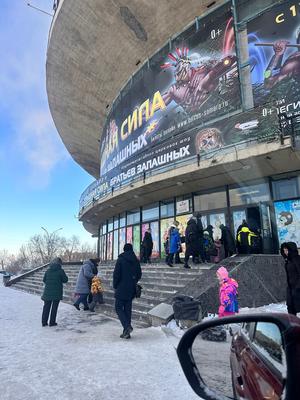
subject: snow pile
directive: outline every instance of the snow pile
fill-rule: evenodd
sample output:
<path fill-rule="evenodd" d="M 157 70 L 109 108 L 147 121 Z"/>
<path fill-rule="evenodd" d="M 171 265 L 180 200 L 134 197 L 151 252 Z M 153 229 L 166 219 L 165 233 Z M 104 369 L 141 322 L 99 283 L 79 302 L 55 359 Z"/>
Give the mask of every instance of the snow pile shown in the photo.
<path fill-rule="evenodd" d="M 277 303 L 275 304 L 273 303 L 271 304 L 255 308 L 247 308 L 249 307 L 241 308 L 240 310 L 240 314 L 251 313 L 257 313 L 261 312 L 266 313 L 287 313 L 287 308 L 285 303 Z"/>

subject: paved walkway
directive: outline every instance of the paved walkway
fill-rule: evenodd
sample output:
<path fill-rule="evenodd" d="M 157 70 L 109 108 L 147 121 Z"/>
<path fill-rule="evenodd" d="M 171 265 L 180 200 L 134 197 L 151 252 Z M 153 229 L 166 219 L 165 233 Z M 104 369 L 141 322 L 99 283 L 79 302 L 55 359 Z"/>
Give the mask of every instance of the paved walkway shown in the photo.
<path fill-rule="evenodd" d="M 0 286 L 0 325 L 1 329 L 0 342 L 0 376 L 2 400 L 109 400 L 145 400 L 169 400 L 194 400 L 199 399 L 189 386 L 180 367 L 174 347 L 174 338 L 169 340 L 159 328 L 135 329 L 131 339 L 126 341 L 119 338 L 121 328 L 118 322 L 102 316 L 83 311 L 79 312 L 69 305 L 60 303 L 56 327 L 41 327 L 42 302 L 39 297 Z"/>

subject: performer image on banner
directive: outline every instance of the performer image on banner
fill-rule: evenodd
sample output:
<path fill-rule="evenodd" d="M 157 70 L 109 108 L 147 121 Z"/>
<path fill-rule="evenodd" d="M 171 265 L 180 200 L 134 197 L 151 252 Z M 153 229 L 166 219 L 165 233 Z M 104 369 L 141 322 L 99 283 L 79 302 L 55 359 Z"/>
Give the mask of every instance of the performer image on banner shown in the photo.
<path fill-rule="evenodd" d="M 268 103 L 277 105 L 279 113 L 300 113 L 300 107 L 298 103 L 300 99 L 300 5 L 295 3 L 295 1 L 288 1 L 275 6 L 270 10 L 259 16 L 248 23 L 248 37 L 252 84 L 255 106 L 264 104 L 267 108 Z"/>

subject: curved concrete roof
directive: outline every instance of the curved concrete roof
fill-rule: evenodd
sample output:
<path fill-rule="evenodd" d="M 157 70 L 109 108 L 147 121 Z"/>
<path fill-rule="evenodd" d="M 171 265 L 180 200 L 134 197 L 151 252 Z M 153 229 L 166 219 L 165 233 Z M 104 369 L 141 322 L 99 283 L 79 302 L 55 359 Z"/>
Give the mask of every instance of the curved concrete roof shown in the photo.
<path fill-rule="evenodd" d="M 161 0 L 157 1 L 139 0 L 113 0 L 109 1 L 93 0 L 80 1 L 76 0 L 61 0 L 50 31 L 47 58 L 47 89 L 50 108 L 57 129 L 66 147 L 76 162 L 96 178 L 99 176 L 99 138 L 110 107 L 122 87 L 139 66 L 166 42 L 171 36 L 180 31 L 198 16 L 211 9 L 209 5 L 217 6 L 225 2 L 221 0 Z"/>

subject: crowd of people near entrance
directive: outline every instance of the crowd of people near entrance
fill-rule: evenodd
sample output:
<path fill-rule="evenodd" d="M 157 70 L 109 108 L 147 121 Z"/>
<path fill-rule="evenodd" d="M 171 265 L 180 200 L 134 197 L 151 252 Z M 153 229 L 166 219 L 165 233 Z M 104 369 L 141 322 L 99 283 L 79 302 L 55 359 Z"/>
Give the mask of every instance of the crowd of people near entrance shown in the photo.
<path fill-rule="evenodd" d="M 190 268 L 189 263 L 190 256 L 195 264 L 202 263 L 218 263 L 223 259 L 236 254 L 260 254 L 262 251 L 262 239 L 259 230 L 249 226 L 247 222 L 243 220 L 236 233 L 236 237 L 234 238 L 229 227 L 222 224 L 219 226 L 221 233 L 220 237 L 215 237 L 214 232 L 214 227 L 210 224 L 204 229 L 200 213 L 196 213 L 188 220 L 184 235 L 179 231 L 179 222 L 175 220 L 168 229 L 163 245 L 166 256 L 165 260 L 167 265 L 173 268 L 174 264 L 182 264 L 186 268 Z M 141 245 L 141 252 L 140 261 L 146 263 L 151 263 L 151 258 L 153 247 L 153 242 L 151 233 L 151 229 L 147 229 L 144 235 Z M 180 253 L 184 253 L 184 263 L 180 258 Z"/>
<path fill-rule="evenodd" d="M 126 243 L 116 262 L 113 274 L 113 285 L 115 301 L 115 310 L 124 329 L 119 338 L 130 339 L 133 328 L 131 323 L 132 309 L 132 301 L 136 296 L 137 284 L 142 276 L 140 261 L 134 252 L 132 244 Z M 94 312 L 96 304 L 104 304 L 103 296 L 104 288 L 98 273 L 99 258 L 94 258 L 85 261 L 79 271 L 75 288 L 75 294 L 77 298 L 73 305 L 79 312 L 81 303 L 84 311 Z M 44 302 L 42 317 L 42 326 L 57 326 L 56 318 L 59 303 L 63 297 L 63 284 L 68 282 L 68 278 L 62 267 L 62 262 L 61 258 L 55 258 L 45 273 L 43 279 L 45 286 L 42 298 Z M 284 259 L 287 280 L 286 299 L 288 313 L 295 314 L 300 313 L 300 259 L 296 243 L 290 242 L 281 244 L 281 254 Z M 189 257 L 202 257 L 203 262 L 208 258 L 207 245 L 205 241 L 206 235 L 215 245 L 212 229 L 203 229 L 201 221 L 201 215 L 196 215 L 187 222 L 185 243 L 187 247 L 185 255 L 185 265 L 187 265 Z M 238 310 L 238 283 L 230 277 L 226 268 L 222 265 L 215 273 L 219 283 L 219 305 L 218 316 L 222 317 L 236 314 Z M 249 228 L 244 220 L 237 232 L 237 240 L 239 248 L 249 254 L 252 242 L 256 243 L 257 237 Z M 167 262 L 171 265 L 176 254 L 180 252 L 181 239 L 176 222 L 169 229 Z M 234 251 L 235 242 L 231 236 L 229 228 L 223 226 L 220 242 L 227 250 L 227 255 L 230 256 Z M 149 235 L 146 235 L 147 242 L 150 242 Z M 147 232 L 151 237 L 151 232 Z"/>

